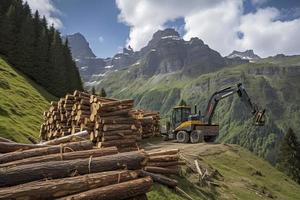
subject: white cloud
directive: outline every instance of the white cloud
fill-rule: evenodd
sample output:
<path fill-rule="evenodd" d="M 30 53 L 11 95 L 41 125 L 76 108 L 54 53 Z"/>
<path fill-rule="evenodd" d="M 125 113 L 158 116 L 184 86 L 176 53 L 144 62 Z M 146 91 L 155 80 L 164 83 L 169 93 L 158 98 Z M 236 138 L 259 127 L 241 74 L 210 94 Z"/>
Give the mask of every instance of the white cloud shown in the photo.
<path fill-rule="evenodd" d="M 63 26 L 63 25 L 60 19 L 56 16 L 60 14 L 60 11 L 55 7 L 51 1 L 52 0 L 26 0 L 28 3 L 33 13 L 34 12 L 37 10 L 38 10 L 41 17 L 45 16 L 46 17 L 49 24 L 49 25 L 54 24 L 54 27 L 57 28 L 62 28 Z"/>
<path fill-rule="evenodd" d="M 119 20 L 124 23 L 131 27 L 128 43 L 136 50 L 137 50 L 144 46 L 151 38 L 154 32 L 155 32 L 159 29 L 163 29 L 166 22 L 177 18 L 183 16 L 187 13 L 199 11 L 212 6 L 221 1 L 222 0 L 213 0 L 209 1 L 203 0 L 191 0 L 187 3 L 186 1 L 178 0 L 163 0 L 165 1 L 157 0 L 116 0 L 117 5 L 121 12 L 119 16 Z"/>
<path fill-rule="evenodd" d="M 180 17 L 184 18 L 185 23 L 184 26 L 186 34 L 182 37 L 187 40 L 193 37 L 199 37 L 212 48 L 218 51 L 223 55 L 227 55 L 233 50 L 241 50 L 252 49 L 261 56 L 267 56 L 279 53 L 290 54 L 300 54 L 300 42 L 297 38 L 300 33 L 300 18 L 288 21 L 279 20 L 282 14 L 280 10 L 268 7 L 264 8 L 259 8 L 266 0 L 256 1 L 258 0 L 252 0 L 252 3 L 257 6 L 257 12 L 243 15 L 243 0 L 216 0 L 212 1 L 198 0 L 191 0 L 187 1 L 177 0 L 166 0 L 162 1 L 156 0 L 116 0 L 117 5 L 121 12 L 119 16 L 120 21 L 130 26 L 130 32 L 128 42 L 136 51 L 146 45 L 151 38 L 153 33 L 160 29 L 165 28 L 165 23 Z M 242 38 L 238 38 L 238 32 L 244 33 Z"/>
<path fill-rule="evenodd" d="M 104 38 L 101 36 L 99 36 L 98 39 L 100 43 L 104 42 Z"/>

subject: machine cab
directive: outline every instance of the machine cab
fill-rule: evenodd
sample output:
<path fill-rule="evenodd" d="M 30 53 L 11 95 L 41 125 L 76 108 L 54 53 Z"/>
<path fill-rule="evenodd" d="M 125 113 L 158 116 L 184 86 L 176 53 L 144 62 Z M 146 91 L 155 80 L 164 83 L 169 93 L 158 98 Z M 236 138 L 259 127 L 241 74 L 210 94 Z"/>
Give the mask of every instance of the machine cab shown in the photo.
<path fill-rule="evenodd" d="M 170 120 L 171 124 L 170 124 L 172 129 L 174 129 L 180 124 L 183 122 L 188 121 L 189 117 L 191 114 L 191 107 L 187 106 L 176 106 L 178 107 L 174 107 L 172 111 L 171 118 Z"/>

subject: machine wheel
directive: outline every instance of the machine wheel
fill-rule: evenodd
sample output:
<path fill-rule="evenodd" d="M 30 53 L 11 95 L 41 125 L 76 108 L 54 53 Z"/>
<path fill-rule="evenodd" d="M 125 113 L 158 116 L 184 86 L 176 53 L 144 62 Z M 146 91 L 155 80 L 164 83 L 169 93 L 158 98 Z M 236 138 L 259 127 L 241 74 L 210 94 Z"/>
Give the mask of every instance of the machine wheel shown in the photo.
<path fill-rule="evenodd" d="M 188 143 L 190 138 L 189 135 L 190 134 L 185 131 L 179 131 L 177 134 L 177 141 L 181 143 Z"/>
<path fill-rule="evenodd" d="M 203 142 L 204 140 L 204 138 L 202 132 L 198 130 L 193 130 L 195 131 L 192 131 L 190 135 L 190 139 L 191 143 L 196 143 Z"/>

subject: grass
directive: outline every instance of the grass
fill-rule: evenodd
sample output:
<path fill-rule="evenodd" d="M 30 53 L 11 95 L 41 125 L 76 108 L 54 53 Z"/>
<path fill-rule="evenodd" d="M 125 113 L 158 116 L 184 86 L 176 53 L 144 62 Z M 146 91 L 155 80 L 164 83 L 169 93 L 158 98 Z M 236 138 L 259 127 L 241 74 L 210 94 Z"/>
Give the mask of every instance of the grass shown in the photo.
<path fill-rule="evenodd" d="M 256 156 L 247 150 L 237 145 L 223 145 L 221 144 L 216 148 L 223 149 L 217 152 L 212 149 L 208 150 L 212 153 L 198 154 L 198 161 L 206 164 L 217 170 L 223 176 L 213 181 L 220 186 L 205 187 L 201 187 L 197 185 L 196 179 L 190 177 L 198 177 L 187 173 L 183 173 L 182 177 L 178 178 L 179 186 L 181 188 L 196 200 L 208 199 L 212 200 L 223 199 L 234 199 L 249 200 L 256 199 L 267 200 L 271 199 L 286 200 L 292 200 L 299 199 L 300 195 L 300 185 L 295 182 L 272 166 L 267 162 Z M 147 194 L 149 200 L 169 200 L 173 199 L 184 200 L 185 198 L 177 194 L 172 190 L 160 184 L 154 184 L 152 191 Z M 200 152 L 195 152 L 196 154 Z"/>
<path fill-rule="evenodd" d="M 41 87 L 36 84 L 31 80 L 21 73 L 16 70 L 7 63 L 4 59 L 0 57 L 0 128 L 0 136 L 11 139 L 15 141 L 28 143 L 28 135 L 34 138 L 38 138 L 39 133 L 39 129 L 43 119 L 42 118 L 43 111 L 45 111 L 49 106 L 49 101 L 55 99 L 55 97 L 48 93 Z"/>

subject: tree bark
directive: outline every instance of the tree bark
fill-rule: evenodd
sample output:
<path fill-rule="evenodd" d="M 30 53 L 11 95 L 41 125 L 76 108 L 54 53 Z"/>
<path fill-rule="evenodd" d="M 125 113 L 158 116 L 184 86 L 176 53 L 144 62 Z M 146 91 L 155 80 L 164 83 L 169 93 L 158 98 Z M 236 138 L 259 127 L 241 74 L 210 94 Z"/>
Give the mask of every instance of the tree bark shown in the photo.
<path fill-rule="evenodd" d="M 101 122 L 103 124 L 134 124 L 135 122 L 135 120 L 131 118 L 118 118 L 114 119 L 102 119 Z"/>
<path fill-rule="evenodd" d="M 154 181 L 168 186 L 173 188 L 177 186 L 178 184 L 177 180 L 169 178 L 163 175 L 157 174 L 152 173 L 144 171 L 143 169 L 142 171 L 142 175 L 146 176 L 150 176 L 153 180 Z"/>
<path fill-rule="evenodd" d="M 123 110 L 114 111 L 112 112 L 102 113 L 100 112 L 99 114 L 101 119 L 101 117 L 106 117 L 111 116 L 109 117 L 114 116 L 122 116 L 126 115 L 126 117 L 131 109 L 125 109 Z"/>
<path fill-rule="evenodd" d="M 185 165 L 185 162 L 183 161 L 173 161 L 171 162 L 148 162 L 147 165 L 148 166 L 165 167 L 172 166 L 181 165 Z"/>
<path fill-rule="evenodd" d="M 98 200 L 119 200 L 126 199 L 140 195 L 144 194 L 150 191 L 153 183 L 151 177 L 143 177 L 145 178 L 141 178 L 124 182 L 123 183 L 115 184 L 90 190 L 85 192 L 61 198 L 59 199 L 72 200 L 91 200 L 89 199 Z"/>
<path fill-rule="evenodd" d="M 36 180 L 40 180 L 45 178 L 49 179 L 61 178 L 70 176 L 74 176 L 76 174 L 83 174 L 100 172 L 112 170 L 124 169 L 128 169 L 133 170 L 141 168 L 145 164 L 147 160 L 146 155 L 142 150 L 138 152 L 131 152 L 93 158 L 62 161 L 53 161 L 42 163 L 37 163 L 25 165 L 18 166 L 9 168 L 0 169 L 0 187 L 7 186 L 11 186 L 28 182 Z"/>
<path fill-rule="evenodd" d="M 68 142 L 75 140 L 83 140 L 88 138 L 89 137 L 89 133 L 86 131 L 83 131 L 70 135 L 62 137 L 52 140 L 47 141 L 40 144 L 47 145 L 55 145 Z"/>
<path fill-rule="evenodd" d="M 136 139 L 123 139 L 119 140 L 115 140 L 103 142 L 100 143 L 100 147 L 104 147 L 119 146 L 128 146 L 136 143 Z"/>
<path fill-rule="evenodd" d="M 129 129 L 130 130 L 134 130 L 136 128 L 135 125 L 131 124 L 107 124 L 103 125 L 103 131 L 107 131 L 120 130 L 125 130 L 123 129 L 127 130 Z"/>
<path fill-rule="evenodd" d="M 158 167 L 146 166 L 144 169 L 145 171 L 153 173 L 164 174 L 172 174 L 179 175 L 179 170 L 180 172 L 179 168 L 166 168 Z"/>
<path fill-rule="evenodd" d="M 164 162 L 177 161 L 179 159 L 178 155 L 174 154 L 176 155 L 167 155 L 151 156 L 149 158 L 149 162 Z"/>
<path fill-rule="evenodd" d="M 139 195 L 131 198 L 125 199 L 128 200 L 148 200 L 147 195 L 145 194 L 141 195 Z"/>
<path fill-rule="evenodd" d="M 120 136 L 128 135 L 132 135 L 133 131 L 134 130 L 116 130 L 114 131 L 107 131 L 103 132 L 103 137 L 117 135 L 122 135 Z"/>
<path fill-rule="evenodd" d="M 0 156 L 0 163 L 5 163 L 14 161 L 33 157 L 46 155 L 59 153 L 61 152 L 63 153 L 72 151 L 76 151 L 92 149 L 94 144 L 90 141 L 83 141 L 81 142 L 77 142 L 69 143 L 58 145 L 46 147 L 42 147 L 35 149 L 26 150 L 22 151 L 12 152 L 1 155 Z"/>
<path fill-rule="evenodd" d="M 117 106 L 123 104 L 133 104 L 134 102 L 135 101 L 131 99 L 127 99 L 125 100 L 116 101 L 106 102 L 100 103 L 101 107 L 102 107 Z"/>
<path fill-rule="evenodd" d="M 172 149 L 168 150 L 164 150 L 153 152 L 148 152 L 146 153 L 150 156 L 155 156 L 166 155 L 170 155 L 177 154 L 179 151 L 179 149 Z"/>
<path fill-rule="evenodd" d="M 111 171 L 78 176 L 67 178 L 50 180 L 42 181 L 36 181 L 23 184 L 6 188 L 0 189 L 0 199 L 25 199 L 29 200 L 42 199 L 52 199 L 74 194 L 109 185 L 116 184 L 127 181 L 135 179 L 138 177 L 138 172 L 125 170 L 121 170 L 119 171 Z"/>
<path fill-rule="evenodd" d="M 53 154 L 42 156 L 35 157 L 31 157 L 24 159 L 11 162 L 2 164 L 0 164 L 0 168 L 3 167 L 16 166 L 28 164 L 37 163 L 47 162 L 52 161 L 71 160 L 76 159 L 89 158 L 90 156 L 95 157 L 99 157 L 103 156 L 117 154 L 119 150 L 115 147 L 110 147 L 108 148 L 94 149 L 82 151 L 78 151 L 65 153 Z"/>
<path fill-rule="evenodd" d="M 125 139 L 124 140 L 128 139 L 132 139 L 136 140 L 137 136 L 136 134 L 131 134 L 133 135 L 126 135 L 122 136 L 120 135 L 108 136 L 102 137 L 102 142 L 117 140 L 121 140 Z"/>
<path fill-rule="evenodd" d="M 4 142 L 0 142 L 0 153 L 7 153 L 20 150 L 25 150 L 37 148 L 45 147 L 48 145 L 44 145 L 28 144 L 18 143 Z"/>
<path fill-rule="evenodd" d="M 0 142 L 5 142 L 16 143 L 14 141 L 1 137 L 0 138 Z"/>

